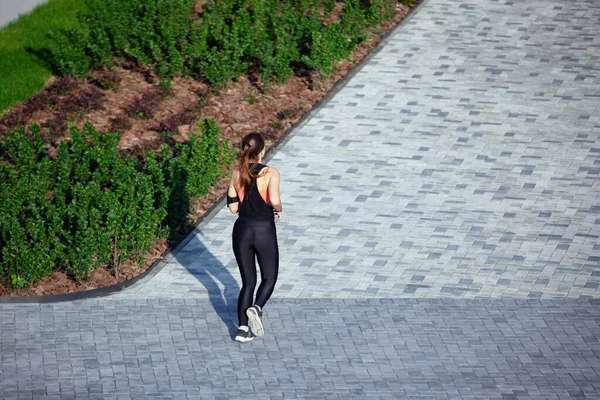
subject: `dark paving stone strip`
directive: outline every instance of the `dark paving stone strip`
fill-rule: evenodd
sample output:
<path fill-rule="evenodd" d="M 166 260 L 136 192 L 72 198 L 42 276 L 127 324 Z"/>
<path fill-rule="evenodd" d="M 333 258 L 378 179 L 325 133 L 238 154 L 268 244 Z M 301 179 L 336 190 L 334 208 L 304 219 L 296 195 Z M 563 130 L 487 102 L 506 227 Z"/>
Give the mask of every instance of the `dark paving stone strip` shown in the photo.
<path fill-rule="evenodd" d="M 266 310 L 266 336 L 244 345 L 232 341 L 229 328 L 223 321 L 223 315 L 234 316 L 234 305 L 217 311 L 205 300 L 89 301 L 43 305 L 6 305 L 0 308 L 0 398 L 5 399 L 237 399 L 242 398 L 289 399 L 559 399 L 600 398 L 600 302 L 596 300 L 563 300 L 363 299 L 347 300 L 325 299 L 275 299 Z"/>

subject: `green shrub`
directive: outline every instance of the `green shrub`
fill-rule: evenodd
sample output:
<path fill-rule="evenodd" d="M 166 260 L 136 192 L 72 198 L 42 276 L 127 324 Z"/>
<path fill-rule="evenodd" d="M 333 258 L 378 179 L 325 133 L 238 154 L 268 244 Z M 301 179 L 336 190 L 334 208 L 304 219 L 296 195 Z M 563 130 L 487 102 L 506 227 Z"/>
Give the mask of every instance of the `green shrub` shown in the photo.
<path fill-rule="evenodd" d="M 54 45 L 52 49 L 52 61 L 57 69 L 63 76 L 68 74 L 83 75 L 87 73 L 93 65 L 86 51 L 86 47 L 89 40 L 88 35 L 83 31 L 74 29 L 68 30 L 61 30 L 57 32 L 50 32 L 49 36 L 53 39 Z"/>
<path fill-rule="evenodd" d="M 272 80 L 282 82 L 288 79 L 293 73 L 292 65 L 300 60 L 300 50 L 298 44 L 301 40 L 301 32 L 299 25 L 300 14 L 289 2 L 269 1 L 257 1 L 249 2 L 251 10 L 250 25 L 248 30 L 249 45 L 245 61 L 259 71 L 263 83 L 267 84 Z"/>
<path fill-rule="evenodd" d="M 227 166 L 233 163 L 235 155 L 235 151 L 229 149 L 229 142 L 226 138 L 220 143 L 220 130 L 214 119 L 201 119 L 198 124 L 201 134 L 200 136 L 190 135 L 190 143 L 185 147 L 179 146 L 181 156 L 185 155 L 185 164 L 182 165 L 187 171 L 189 178 L 186 184 L 186 191 L 191 198 L 198 198 L 208 193 L 211 186 L 225 175 L 223 166 Z M 184 157 L 181 157 L 179 162 L 183 162 Z"/>
<path fill-rule="evenodd" d="M 171 235 L 184 225 L 191 208 L 192 201 L 208 193 L 210 187 L 223 176 L 225 168 L 233 163 L 235 152 L 229 149 L 229 144 L 228 140 L 219 141 L 220 130 L 213 119 L 202 119 L 197 123 L 202 136 L 191 134 L 189 144 L 177 143 L 175 151 L 176 157 L 165 145 L 160 154 L 160 160 L 167 190 L 164 194 L 167 200 L 165 224 L 169 228 Z"/>
<path fill-rule="evenodd" d="M 326 13 L 329 13 L 334 10 L 336 4 L 336 0 L 324 0 L 324 8 Z"/>
<path fill-rule="evenodd" d="M 55 164 L 56 176 L 52 190 L 56 204 L 60 204 L 63 211 L 61 218 L 63 222 L 62 236 L 67 248 L 61 266 L 77 279 L 86 278 L 91 270 L 99 266 L 111 265 L 117 276 L 120 264 L 135 254 L 147 251 L 157 237 L 161 216 L 160 210 L 155 210 L 153 202 L 155 189 L 149 176 L 137 170 L 137 161 L 130 156 L 121 156 L 116 148 L 120 137 L 115 134 L 100 134 L 87 123 L 83 130 L 71 129 L 72 142 L 62 142 L 58 149 L 58 155 Z"/>
<path fill-rule="evenodd" d="M 53 50 L 55 64 L 62 73 L 84 74 L 92 67 L 103 65 L 112 65 L 117 57 L 129 58 L 139 63 L 152 67 L 161 78 L 181 75 L 186 60 L 190 55 L 190 46 L 189 37 L 192 26 L 190 22 L 194 0 L 85 0 L 88 11 L 78 15 L 81 30 L 62 31 L 54 35 L 56 45 Z"/>
<path fill-rule="evenodd" d="M 45 155 L 39 130 L 36 126 L 33 130 L 33 142 L 21 128 L 8 133 L 3 137 L 2 150 L 4 160 L 0 161 L 0 233 L 0 258 L 2 265 L 0 272 L 1 279 L 14 287 L 26 287 L 33 281 L 52 273 L 61 260 L 65 247 L 59 239 L 62 233 L 62 224 L 59 215 L 61 210 L 60 205 L 52 202 L 51 181 L 53 174 L 53 164 Z M 6 161 L 11 161 L 15 166 L 9 165 Z"/>
<path fill-rule="evenodd" d="M 165 186 L 165 190 L 162 194 L 164 197 L 166 214 L 164 222 L 168 230 L 169 239 L 173 239 L 174 234 L 183 226 L 186 224 L 188 214 L 192 211 L 190 198 L 186 190 L 188 175 L 185 165 L 187 158 L 185 150 L 182 156 L 175 157 L 171 151 L 166 145 L 162 147 L 159 159 L 161 173 L 163 177 Z M 179 148 L 188 148 L 179 144 Z"/>
<path fill-rule="evenodd" d="M 249 38 L 248 32 L 250 24 L 249 15 L 246 9 L 242 8 L 233 10 L 234 1 L 230 2 L 218 2 L 206 4 L 207 9 L 202 20 L 206 30 L 198 35 L 206 40 L 206 44 L 200 45 L 205 50 L 202 54 L 198 50 L 200 74 L 214 86 L 224 86 L 231 80 L 236 78 L 246 71 L 247 65 L 244 58 L 248 48 Z"/>
<path fill-rule="evenodd" d="M 223 87 L 233 79 L 237 78 L 243 73 L 245 66 L 241 61 L 239 53 L 236 49 L 235 44 L 238 38 L 234 38 L 231 42 L 228 42 L 225 49 L 221 50 L 215 47 L 208 52 L 199 63 L 201 74 L 211 85 L 218 87 Z"/>
<path fill-rule="evenodd" d="M 89 11 L 79 16 L 81 29 L 62 32 L 54 35 L 55 41 L 54 57 L 58 69 L 63 73 L 84 74 L 91 67 L 113 63 L 118 58 L 128 58 L 149 66 L 163 79 L 183 74 L 201 77 L 214 86 L 223 86 L 250 70 L 258 71 L 264 84 L 273 80 L 282 82 L 291 76 L 295 67 L 302 61 L 313 67 L 331 73 L 332 63 L 348 55 L 355 45 L 365 40 L 366 29 L 392 17 L 396 0 L 345 1 L 340 24 L 325 26 L 322 19 L 335 8 L 335 0 L 225 0 L 206 3 L 200 21 L 194 20 L 193 0 L 85 0 Z"/>
<path fill-rule="evenodd" d="M 364 41 L 366 38 L 365 32 L 369 25 L 366 9 L 361 9 L 360 4 L 360 0 L 347 0 L 344 5 L 341 20 L 342 30 L 350 39 L 353 44 L 357 44 Z"/>
<path fill-rule="evenodd" d="M 335 23 L 323 29 L 312 32 L 311 49 L 310 56 L 303 56 L 303 61 L 312 68 L 320 70 L 326 73 L 331 73 L 333 70 L 333 63 L 346 57 L 352 50 L 354 46 L 349 36 L 344 32 L 341 23 Z"/>
<path fill-rule="evenodd" d="M 104 266 L 112 268 L 117 277 L 121 263 L 127 260 L 139 261 L 159 237 L 164 237 L 184 223 L 193 200 L 202 195 L 223 175 L 226 166 L 234 160 L 227 141 L 219 142 L 219 129 L 213 120 L 202 120 L 199 125 L 202 137 L 192 136 L 189 144 L 178 144 L 175 154 L 166 145 L 158 155 L 148 154 L 141 162 L 128 155 L 122 156 L 117 149 L 120 136 L 110 133 L 99 133 L 89 123 L 81 130 L 71 128 L 71 141 L 60 143 L 55 161 L 47 158 L 38 126 L 32 126 L 32 139 L 20 128 L 7 133 L 0 144 L 0 183 L 2 187 L 0 201 L 0 280 L 13 287 L 24 287 L 57 270 L 63 269 L 76 279 L 85 279 L 94 268 Z"/>
<path fill-rule="evenodd" d="M 377 25 L 383 21 L 387 21 L 392 18 L 395 10 L 395 5 L 399 2 L 396 0 L 370 0 L 370 5 L 364 11 L 365 18 L 367 22 L 368 26 L 372 27 Z"/>
<path fill-rule="evenodd" d="M 366 33 L 367 29 L 393 17 L 396 0 L 371 0 L 368 5 L 363 7 L 361 0 L 347 0 L 344 5 L 340 22 L 324 27 L 320 26 L 312 29 L 310 41 L 310 54 L 302 56 L 302 60 L 312 68 L 328 73 L 332 73 L 334 63 L 347 57 L 356 45 L 367 39 Z"/>

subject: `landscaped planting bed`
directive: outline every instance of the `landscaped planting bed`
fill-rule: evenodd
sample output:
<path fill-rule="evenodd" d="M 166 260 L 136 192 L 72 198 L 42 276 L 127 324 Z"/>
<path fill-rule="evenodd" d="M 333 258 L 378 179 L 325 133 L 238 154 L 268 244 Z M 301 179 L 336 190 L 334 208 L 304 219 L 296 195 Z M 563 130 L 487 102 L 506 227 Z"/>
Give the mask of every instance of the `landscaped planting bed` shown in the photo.
<path fill-rule="evenodd" d="M 82 18 L 82 29 L 57 35 L 54 62 L 65 74 L 31 98 L 7 111 L 0 119 L 0 178 L 2 185 L 0 212 L 0 295 L 34 295 L 72 292 L 115 284 L 143 273 L 167 248 L 182 239 L 198 219 L 225 192 L 237 144 L 245 134 L 255 131 L 263 132 L 269 148 L 342 77 L 376 45 L 384 33 L 392 29 L 411 8 L 395 0 L 337 2 L 328 0 L 258 1 L 246 0 L 212 3 L 184 0 L 139 2 L 87 0 L 90 14 Z M 119 29 L 127 25 L 130 17 L 139 22 L 125 36 Z"/>

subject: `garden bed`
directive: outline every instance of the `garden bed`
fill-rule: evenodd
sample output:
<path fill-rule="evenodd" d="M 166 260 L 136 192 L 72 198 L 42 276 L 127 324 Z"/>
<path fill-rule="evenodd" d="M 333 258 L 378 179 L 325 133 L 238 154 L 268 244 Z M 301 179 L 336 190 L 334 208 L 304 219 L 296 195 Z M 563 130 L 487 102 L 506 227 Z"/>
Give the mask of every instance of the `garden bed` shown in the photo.
<path fill-rule="evenodd" d="M 332 87 L 376 46 L 384 34 L 394 28 L 409 12 L 410 8 L 398 3 L 392 20 L 369 30 L 367 40 L 357 46 L 348 58 L 336 64 L 333 73 L 325 75 L 317 71 L 299 70 L 284 84 L 273 85 L 266 91 L 257 75 L 242 76 L 225 88 L 217 90 L 203 82 L 188 77 L 177 77 L 161 87 L 160 80 L 152 70 L 125 63 L 109 71 L 104 69 L 93 71 L 86 79 L 63 78 L 52 83 L 37 95 L 37 103 L 25 102 L 10 109 L 0 121 L 0 131 L 16 121 L 20 125 L 31 123 L 40 124 L 49 158 L 56 157 L 56 148 L 61 141 L 69 140 L 68 126 L 82 127 L 86 120 L 99 131 L 119 132 L 121 137 L 118 147 L 121 152 L 136 155 L 159 149 L 162 144 L 187 143 L 190 133 L 197 131 L 195 123 L 199 118 L 214 118 L 221 129 L 221 137 L 236 147 L 245 134 L 256 131 L 264 133 L 268 149 L 329 91 Z M 92 272 L 88 280 L 78 282 L 69 278 L 65 272 L 56 272 L 42 279 L 32 288 L 12 289 L 0 285 L 0 296 L 32 296 L 69 293 L 109 286 L 135 277 L 146 271 L 170 246 L 166 239 L 156 242 L 139 267 L 128 261 L 121 266 L 118 280 L 108 269 L 99 268 Z M 184 238 L 199 218 L 225 193 L 229 180 L 226 176 L 210 189 L 210 193 L 196 201 L 185 225 L 172 237 L 171 246 Z"/>

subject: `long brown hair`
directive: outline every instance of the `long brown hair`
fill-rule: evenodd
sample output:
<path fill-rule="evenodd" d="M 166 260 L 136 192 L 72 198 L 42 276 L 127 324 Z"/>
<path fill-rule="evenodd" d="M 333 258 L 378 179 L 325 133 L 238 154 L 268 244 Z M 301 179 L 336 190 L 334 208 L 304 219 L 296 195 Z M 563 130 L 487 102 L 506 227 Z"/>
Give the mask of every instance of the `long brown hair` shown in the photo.
<path fill-rule="evenodd" d="M 265 142 L 263 136 L 259 133 L 250 133 L 242 139 L 240 151 L 238 153 L 238 167 L 240 171 L 240 187 L 243 189 L 244 195 L 247 195 L 258 176 L 251 171 L 249 165 L 252 162 L 258 162 L 258 158 L 265 146 Z"/>

